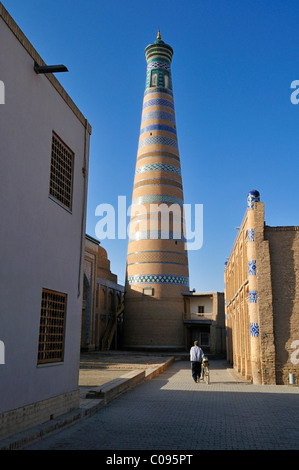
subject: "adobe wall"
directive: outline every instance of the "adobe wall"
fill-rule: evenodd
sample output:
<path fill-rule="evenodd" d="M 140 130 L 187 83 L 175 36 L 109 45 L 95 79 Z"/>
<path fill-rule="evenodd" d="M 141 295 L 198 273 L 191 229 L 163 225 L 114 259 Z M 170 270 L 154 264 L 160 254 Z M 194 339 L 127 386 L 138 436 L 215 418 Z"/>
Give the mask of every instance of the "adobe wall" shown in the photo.
<path fill-rule="evenodd" d="M 271 227 L 265 226 L 265 238 L 269 244 L 271 264 L 271 274 L 273 305 L 274 336 L 276 355 L 276 377 L 277 383 L 287 383 L 289 373 L 295 373 L 298 381 L 299 377 L 299 368 L 295 358 L 296 343 L 299 339 L 299 227 Z"/>

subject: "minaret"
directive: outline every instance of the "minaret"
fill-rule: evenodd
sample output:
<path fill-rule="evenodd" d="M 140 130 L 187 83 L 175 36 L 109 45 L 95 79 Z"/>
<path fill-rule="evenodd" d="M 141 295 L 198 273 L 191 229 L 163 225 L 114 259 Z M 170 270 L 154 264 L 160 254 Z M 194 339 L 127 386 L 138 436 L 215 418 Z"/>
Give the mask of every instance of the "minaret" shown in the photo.
<path fill-rule="evenodd" d="M 173 49 L 162 40 L 159 32 L 156 41 L 145 48 L 147 65 L 146 82 L 144 96 L 131 210 L 130 231 L 127 259 L 124 325 L 124 346 L 139 348 L 184 348 L 184 327 L 183 322 L 184 302 L 182 292 L 189 290 L 189 281 L 188 258 L 184 236 L 183 192 L 176 126 L 171 73 L 171 65 Z"/>

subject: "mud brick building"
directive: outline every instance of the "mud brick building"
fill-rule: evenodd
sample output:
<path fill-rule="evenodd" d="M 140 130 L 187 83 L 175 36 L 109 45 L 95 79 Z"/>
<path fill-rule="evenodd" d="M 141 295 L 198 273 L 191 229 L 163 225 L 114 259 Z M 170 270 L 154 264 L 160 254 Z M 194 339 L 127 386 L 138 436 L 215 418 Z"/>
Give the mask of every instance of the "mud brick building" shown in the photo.
<path fill-rule="evenodd" d="M 299 377 L 299 272 L 299 226 L 271 227 L 265 224 L 264 204 L 260 199 L 259 191 L 251 191 L 248 195 L 247 209 L 236 239 L 229 259 L 225 267 L 225 304 L 227 339 L 227 358 L 242 375 L 258 384 L 289 384 L 290 373 L 298 382 Z"/>

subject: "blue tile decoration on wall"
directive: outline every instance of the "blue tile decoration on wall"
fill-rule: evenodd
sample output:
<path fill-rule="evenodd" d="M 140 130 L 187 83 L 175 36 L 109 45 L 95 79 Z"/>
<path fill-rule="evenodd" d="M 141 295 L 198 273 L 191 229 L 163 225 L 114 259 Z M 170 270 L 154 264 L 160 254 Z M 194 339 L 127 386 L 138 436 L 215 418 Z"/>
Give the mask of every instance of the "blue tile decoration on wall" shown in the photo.
<path fill-rule="evenodd" d="M 139 149 L 146 146 L 153 145 L 164 145 L 173 147 L 177 149 L 178 145 L 177 141 L 168 137 L 157 135 L 159 136 L 153 136 L 147 137 L 143 139 L 139 142 Z"/>
<path fill-rule="evenodd" d="M 159 98 L 157 99 L 150 99 L 146 101 L 143 105 L 143 109 L 153 106 L 159 106 L 168 107 L 172 109 L 174 109 L 174 105 L 173 102 L 170 101 L 165 99 Z"/>
<path fill-rule="evenodd" d="M 248 275 L 256 275 L 256 260 L 249 260 L 248 263 Z"/>
<path fill-rule="evenodd" d="M 137 168 L 135 172 L 135 175 L 146 172 L 151 171 L 162 171 L 174 173 L 181 176 L 181 170 L 180 168 L 170 164 L 164 163 L 153 163 L 149 164 L 143 165 Z"/>
<path fill-rule="evenodd" d="M 143 274 L 141 275 L 135 275 L 129 276 L 126 280 L 126 284 L 130 284 L 150 283 L 165 284 L 169 284 L 189 286 L 189 279 L 188 277 L 169 274 L 151 274 L 149 275 Z"/>
<path fill-rule="evenodd" d="M 249 229 L 248 230 L 248 242 L 251 242 L 255 240 L 255 229 L 253 228 Z"/>
<path fill-rule="evenodd" d="M 259 327 L 258 323 L 254 322 L 250 323 L 250 333 L 252 337 L 259 337 Z"/>
<path fill-rule="evenodd" d="M 256 290 L 249 290 L 249 303 L 257 303 L 258 294 Z"/>
<path fill-rule="evenodd" d="M 166 111 L 163 111 L 158 110 L 154 111 L 149 111 L 143 114 L 141 122 L 143 123 L 143 122 L 151 120 L 165 120 L 171 122 L 175 122 L 175 116 L 172 114 Z"/>

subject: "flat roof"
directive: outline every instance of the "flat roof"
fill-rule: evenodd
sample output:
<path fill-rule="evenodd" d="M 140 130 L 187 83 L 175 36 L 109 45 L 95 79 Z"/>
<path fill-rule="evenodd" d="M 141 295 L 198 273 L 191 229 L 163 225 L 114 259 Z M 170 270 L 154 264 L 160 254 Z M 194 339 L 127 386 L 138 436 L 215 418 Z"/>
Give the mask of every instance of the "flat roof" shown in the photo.
<path fill-rule="evenodd" d="M 189 296 L 206 296 L 221 293 L 219 294 L 223 294 L 223 292 L 214 291 L 208 292 L 198 292 L 188 291 L 186 292 L 182 292 L 182 295 Z"/>

